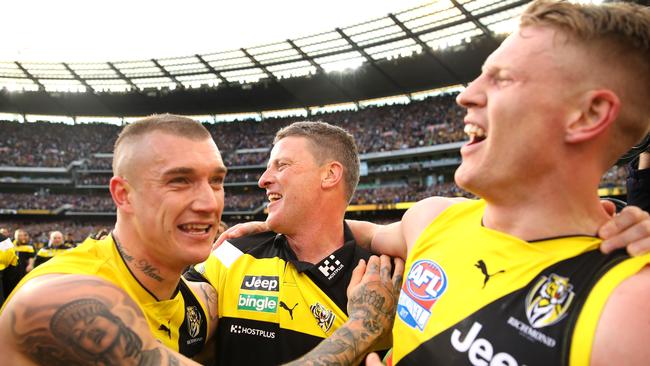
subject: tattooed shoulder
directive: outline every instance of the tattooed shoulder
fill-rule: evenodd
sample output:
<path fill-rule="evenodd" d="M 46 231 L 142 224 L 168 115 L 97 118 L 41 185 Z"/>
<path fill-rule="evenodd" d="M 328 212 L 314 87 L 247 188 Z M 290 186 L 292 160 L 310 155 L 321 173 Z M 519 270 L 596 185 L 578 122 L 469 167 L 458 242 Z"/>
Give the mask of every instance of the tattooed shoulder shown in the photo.
<path fill-rule="evenodd" d="M 0 325 L 3 335 L 9 336 L 13 347 L 13 351 L 21 354 L 37 364 L 58 365 L 80 364 L 123 365 L 161 365 L 162 357 L 171 362 L 171 358 L 161 352 L 161 347 L 150 333 L 145 319 L 139 307 L 125 292 L 114 285 L 95 277 L 76 275 L 48 275 L 31 280 L 17 292 L 0 316 Z"/>

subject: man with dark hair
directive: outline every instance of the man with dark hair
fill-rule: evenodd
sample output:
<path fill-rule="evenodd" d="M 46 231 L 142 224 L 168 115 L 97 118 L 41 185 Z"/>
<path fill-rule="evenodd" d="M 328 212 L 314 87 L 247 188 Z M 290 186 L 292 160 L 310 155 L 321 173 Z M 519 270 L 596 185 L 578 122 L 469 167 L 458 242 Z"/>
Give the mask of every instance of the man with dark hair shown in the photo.
<path fill-rule="evenodd" d="M 181 273 L 187 266 L 207 259 L 215 237 L 223 206 L 223 182 L 226 171 L 218 149 L 207 130 L 200 123 L 184 117 L 169 115 L 155 115 L 126 126 L 115 143 L 113 162 L 114 175 L 110 182 L 110 192 L 117 208 L 117 221 L 111 234 L 100 240 L 88 239 L 85 243 L 58 256 L 30 272 L 11 295 L 0 313 L 0 353 L 7 364 L 90 364 L 109 364 L 160 365 L 195 364 L 186 357 L 197 355 L 216 326 L 216 305 L 214 289 L 206 283 L 191 284 L 182 279 Z"/>
<path fill-rule="evenodd" d="M 353 137 L 341 128 L 321 122 L 296 122 L 277 132 L 266 170 L 259 179 L 259 186 L 265 189 L 269 200 L 266 232 L 225 242 L 205 262 L 195 267 L 198 272 L 187 275 L 196 280 L 206 279 L 215 287 L 219 296 L 219 326 L 217 330 L 217 363 L 226 365 L 235 364 L 277 365 L 298 358 L 312 349 L 350 318 L 359 323 L 368 312 L 364 309 L 374 304 L 367 299 L 377 288 L 364 288 L 356 294 L 346 293 L 349 284 L 353 282 L 353 270 L 361 260 L 364 264 L 357 270 L 360 277 L 367 261 L 370 275 L 378 277 L 381 265 L 384 283 L 399 282 L 402 262 L 397 260 L 396 276 L 391 279 L 389 258 L 370 258 L 370 253 L 358 246 L 344 221 L 345 212 L 359 179 L 359 157 Z M 387 349 L 386 341 L 375 349 Z M 351 307 L 347 308 L 349 296 L 359 301 L 350 301 Z M 382 320 L 389 324 L 390 315 Z"/>

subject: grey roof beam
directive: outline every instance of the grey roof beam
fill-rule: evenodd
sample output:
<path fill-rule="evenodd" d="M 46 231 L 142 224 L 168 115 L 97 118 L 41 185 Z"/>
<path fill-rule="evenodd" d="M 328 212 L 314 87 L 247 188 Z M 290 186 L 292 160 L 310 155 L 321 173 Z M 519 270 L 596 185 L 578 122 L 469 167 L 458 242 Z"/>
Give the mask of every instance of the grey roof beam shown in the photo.
<path fill-rule="evenodd" d="M 151 59 L 151 60 L 155 65 L 155 66 L 159 68 L 164 75 L 172 80 L 180 89 L 184 89 L 184 85 L 173 75 L 167 70 L 155 59 Z"/>
<path fill-rule="evenodd" d="M 494 36 L 492 32 L 482 23 L 471 13 L 461 4 L 454 0 L 450 0 L 453 5 L 469 20 L 474 23 L 474 25 L 478 28 L 488 37 L 494 41 Z"/>
<path fill-rule="evenodd" d="M 364 45 L 364 48 L 370 48 L 393 42 L 396 42 L 411 38 L 412 39 L 416 38 L 408 35 L 409 34 L 418 36 L 462 24 L 467 22 L 467 19 L 463 18 L 458 20 L 451 21 L 447 23 L 420 30 L 416 32 L 409 30 L 407 35 L 400 36 L 371 43 Z M 531 0 L 519 0 L 519 1 L 505 5 L 503 7 L 492 9 L 475 17 L 478 19 L 499 13 L 531 2 Z M 274 66 L 292 62 L 303 61 L 302 55 L 300 58 L 284 59 L 280 61 L 269 62 L 264 65 L 268 66 Z M 318 55 L 320 57 L 327 57 L 343 53 L 348 51 L 342 51 L 338 50 L 323 53 Z M 250 67 L 246 66 L 244 67 L 236 67 L 220 70 L 223 72 L 228 72 L 245 70 Z M 195 75 L 198 73 L 184 73 L 180 75 Z"/>
<path fill-rule="evenodd" d="M 61 103 L 48 92 L 47 92 L 45 87 L 42 83 L 17 61 L 13 62 L 24 72 L 26 76 L 39 86 L 39 90 L 45 93 L 49 99 L 51 99 L 55 105 L 59 107 L 63 112 L 62 114 L 70 116 L 71 115 L 65 106 L 61 104 Z"/>
<path fill-rule="evenodd" d="M 387 80 L 392 85 L 397 88 L 397 90 L 404 94 L 411 100 L 411 94 L 404 89 L 400 84 L 389 75 L 381 68 L 377 64 L 373 58 L 361 47 L 355 42 L 341 29 L 337 27 L 335 30 L 351 45 L 353 49 L 362 54 L 373 68 L 379 72 L 381 76 Z"/>
<path fill-rule="evenodd" d="M 421 46 L 423 51 L 426 54 L 452 76 L 460 84 L 462 80 L 459 75 L 450 68 L 440 59 L 436 56 L 428 45 L 420 39 L 420 37 L 412 32 L 412 30 L 407 27 L 393 14 L 389 12 L 388 17 L 406 33 L 408 37 L 414 40 L 417 44 Z"/>
<path fill-rule="evenodd" d="M 74 78 L 87 88 L 90 91 L 94 93 L 95 91 L 93 87 L 87 83 L 87 81 L 79 76 L 67 63 L 63 62 L 63 66 L 72 74 Z"/>
<path fill-rule="evenodd" d="M 135 83 L 129 78 L 124 75 L 112 62 L 106 62 L 109 66 L 121 79 L 125 81 L 137 91 L 139 89 Z"/>
<path fill-rule="evenodd" d="M 272 73 L 262 64 L 254 57 L 244 48 L 239 48 L 253 63 L 257 67 L 263 71 L 267 76 L 299 102 L 300 102 L 301 106 L 307 110 L 308 110 L 308 103 L 306 103 L 299 97 L 294 93 L 289 90 L 283 85 L 279 81 L 277 77 Z"/>
<path fill-rule="evenodd" d="M 38 85 L 40 91 L 45 91 L 45 86 L 35 77 L 25 68 L 18 62 L 16 62 L 18 61 L 14 62 L 25 75 L 36 84 Z"/>
<path fill-rule="evenodd" d="M 354 103 L 357 108 L 361 108 L 360 107 L 358 99 L 354 98 L 340 85 L 333 80 L 322 67 L 321 65 L 316 62 L 312 57 L 307 54 L 298 46 L 291 40 L 287 38 L 287 41 L 298 53 L 321 73 L 325 76 L 326 80 L 331 83 L 334 87 L 346 97 L 346 99 L 350 100 Z"/>
<path fill-rule="evenodd" d="M 218 77 L 221 82 L 223 82 L 226 86 L 230 86 L 230 82 L 224 77 L 206 61 L 203 57 L 198 54 L 195 54 L 195 57 L 212 73 Z"/>

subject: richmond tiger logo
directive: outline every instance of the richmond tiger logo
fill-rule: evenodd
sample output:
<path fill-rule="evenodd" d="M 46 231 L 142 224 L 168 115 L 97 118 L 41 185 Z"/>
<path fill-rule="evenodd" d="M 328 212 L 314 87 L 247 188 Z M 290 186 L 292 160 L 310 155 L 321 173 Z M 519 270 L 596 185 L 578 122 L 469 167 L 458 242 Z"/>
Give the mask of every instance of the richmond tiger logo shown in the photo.
<path fill-rule="evenodd" d="M 569 279 L 552 273 L 549 277 L 545 276 L 541 277 L 528 294 L 526 298 L 526 314 L 530 325 L 536 328 L 540 328 L 552 325 L 557 323 L 565 317 L 572 302 L 575 295 L 572 290 L 573 286 L 569 283 Z"/>
<path fill-rule="evenodd" d="M 311 309 L 312 314 L 316 319 L 320 328 L 326 333 L 331 327 L 334 321 L 335 317 L 334 313 L 330 310 L 326 308 L 322 305 L 317 302 L 310 306 L 310 311 Z"/>
<path fill-rule="evenodd" d="M 199 333 L 201 325 L 202 319 L 201 315 L 198 310 L 196 306 L 186 306 L 186 322 L 189 335 L 191 338 L 195 338 Z"/>

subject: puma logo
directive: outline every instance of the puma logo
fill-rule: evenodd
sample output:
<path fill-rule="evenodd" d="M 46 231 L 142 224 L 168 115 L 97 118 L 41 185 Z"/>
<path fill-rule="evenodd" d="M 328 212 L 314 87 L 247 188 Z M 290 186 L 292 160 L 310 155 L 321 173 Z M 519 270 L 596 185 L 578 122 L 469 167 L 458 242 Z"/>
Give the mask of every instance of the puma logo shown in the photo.
<path fill-rule="evenodd" d="M 282 301 L 280 301 L 279 306 L 283 309 L 284 309 L 289 312 L 289 314 L 292 320 L 293 320 L 293 311 L 298 304 L 297 302 L 292 308 L 290 308 Z"/>
<path fill-rule="evenodd" d="M 487 283 L 491 277 L 500 273 L 504 273 L 505 271 L 506 270 L 501 270 L 491 274 L 488 274 L 487 266 L 483 260 L 478 260 L 476 264 L 474 266 L 480 269 L 484 276 L 485 276 L 484 281 L 484 283 L 482 288 L 484 289 Z"/>
<path fill-rule="evenodd" d="M 168 327 L 163 324 L 161 324 L 158 330 L 161 330 L 167 333 L 168 336 L 171 340 L 171 331 Z"/>

